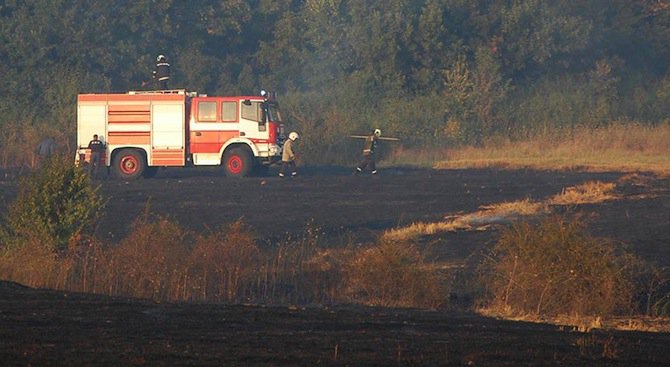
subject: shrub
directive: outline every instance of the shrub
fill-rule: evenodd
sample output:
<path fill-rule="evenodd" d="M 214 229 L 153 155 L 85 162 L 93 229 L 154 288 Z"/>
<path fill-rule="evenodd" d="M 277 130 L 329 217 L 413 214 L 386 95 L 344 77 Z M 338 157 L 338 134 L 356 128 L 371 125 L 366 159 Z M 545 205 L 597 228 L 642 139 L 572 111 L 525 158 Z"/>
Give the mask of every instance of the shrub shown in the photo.
<path fill-rule="evenodd" d="M 163 302 L 185 301 L 200 302 L 300 304 L 359 303 L 382 306 L 436 308 L 447 299 L 447 275 L 425 260 L 425 255 L 410 243 L 386 241 L 369 248 L 349 247 L 337 249 L 323 248 L 320 243 L 322 236 L 320 229 L 310 222 L 299 237 L 290 236 L 267 248 L 260 248 L 251 229 L 239 220 L 205 236 L 185 230 L 171 218 L 150 215 L 148 210 L 135 221 L 129 235 L 116 246 L 106 247 L 93 237 L 82 237 L 70 243 L 68 250 L 59 255 L 38 241 L 26 241 L 22 245 L 0 252 L 0 278 L 13 280 L 30 286 L 152 299 Z"/>
<path fill-rule="evenodd" d="M 147 298 L 163 301 L 168 301 L 182 299 L 186 289 L 187 270 L 190 251 L 188 246 L 189 240 L 189 234 L 174 221 L 168 218 L 159 216 L 155 218 L 145 214 L 137 219 L 130 234 L 116 247 L 108 250 L 103 279 L 106 283 L 109 294 Z"/>
<path fill-rule="evenodd" d="M 666 317 L 670 316 L 670 269 L 660 267 L 655 264 L 647 262 L 634 257 L 631 261 L 633 265 L 632 273 L 635 278 L 636 299 L 639 312 L 645 315 L 655 317 Z"/>
<path fill-rule="evenodd" d="M 482 265 L 483 280 L 488 292 L 488 303 L 493 310 L 519 315 L 554 316 L 562 315 L 583 316 L 605 316 L 629 311 L 632 304 L 632 277 L 629 264 L 629 257 L 618 255 L 612 244 L 588 235 L 577 219 L 570 220 L 560 217 L 546 218 L 538 224 L 518 223 L 503 231 L 493 250 L 492 257 Z"/>
<path fill-rule="evenodd" d="M 103 199 L 97 194 L 97 188 L 92 187 L 88 175 L 81 169 L 61 157 L 55 157 L 43 163 L 42 168 L 21 179 L 20 190 L 16 200 L 10 207 L 5 219 L 4 238 L 3 242 L 7 248 L 20 246 L 26 243 L 38 243 L 46 247 L 55 253 L 62 255 L 67 249 L 69 244 L 76 242 L 83 233 L 93 227 L 98 217 L 99 212 L 103 205 Z"/>
<path fill-rule="evenodd" d="M 262 302 L 306 303 L 317 303 L 328 300 L 338 292 L 333 290 L 339 288 L 340 275 L 339 257 L 332 252 L 320 247 L 322 233 L 320 229 L 311 219 L 306 225 L 301 235 L 297 237 L 289 235 L 277 243 L 266 251 L 266 257 L 259 276 L 258 300 Z"/>
<path fill-rule="evenodd" d="M 263 260 L 261 251 L 252 235 L 252 231 L 239 220 L 227 226 L 223 227 L 217 231 L 205 236 L 199 236 L 188 260 L 188 284 L 189 293 L 186 298 L 195 301 L 214 302 L 238 302 L 247 301 L 254 293 L 253 288 L 255 276 Z"/>
<path fill-rule="evenodd" d="M 424 257 L 417 247 L 408 243 L 396 241 L 387 241 L 355 254 L 353 261 L 347 268 L 347 276 L 345 280 L 345 288 L 351 301 L 380 306 L 438 308 L 446 299 L 444 284 L 433 267 L 425 261 Z"/>

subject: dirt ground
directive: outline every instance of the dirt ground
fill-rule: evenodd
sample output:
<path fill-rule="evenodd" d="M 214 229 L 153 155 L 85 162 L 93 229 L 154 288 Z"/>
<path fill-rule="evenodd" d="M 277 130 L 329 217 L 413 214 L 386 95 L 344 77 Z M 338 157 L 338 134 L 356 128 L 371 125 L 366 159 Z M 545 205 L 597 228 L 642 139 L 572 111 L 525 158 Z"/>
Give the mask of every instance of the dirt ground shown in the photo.
<path fill-rule="evenodd" d="M 309 366 L 374 366 L 378 365 L 443 366 L 637 366 L 670 365 L 670 333 L 596 331 L 585 333 L 550 325 L 496 320 L 465 313 L 342 306 L 317 308 L 171 304 L 31 289 L 11 283 L 0 283 L 0 364 L 14 366 L 74 365 Z M 353 176 L 351 169 L 339 167 L 301 167 L 301 177 L 281 179 L 272 175 L 232 180 L 215 169 L 176 169 L 160 171 L 155 179 L 127 182 L 106 178 L 99 180 L 101 194 L 109 200 L 97 234 L 111 242 L 120 241 L 128 232 L 133 221 L 148 204 L 152 213 L 174 217 L 182 225 L 197 231 L 206 231 L 241 218 L 255 230 L 261 239 L 271 240 L 301 233 L 309 221 L 323 230 L 325 243 L 332 246 L 371 241 L 384 230 L 418 221 L 437 221 L 454 214 L 474 212 L 482 206 L 525 199 L 543 200 L 569 187 L 589 181 L 617 182 L 618 200 L 559 208 L 555 210 L 582 213 L 592 234 L 608 237 L 644 258 L 670 267 L 670 179 L 641 175 L 621 181 L 622 173 L 594 173 L 521 170 L 429 170 L 405 168 L 383 168 L 379 176 Z M 494 231 L 447 233 L 438 240 L 440 260 L 459 262 L 496 239 Z M 9 176 L 0 181 L 0 208 L 3 212 L 16 195 L 16 181 Z"/>
<path fill-rule="evenodd" d="M 0 283 L 0 358 L 2 366 L 667 366 L 670 362 L 670 334 L 595 331 L 583 333 L 548 325 L 496 320 L 463 313 L 355 307 L 313 308 L 170 304 L 156 304 L 151 302 L 30 289 L 10 283 Z"/>

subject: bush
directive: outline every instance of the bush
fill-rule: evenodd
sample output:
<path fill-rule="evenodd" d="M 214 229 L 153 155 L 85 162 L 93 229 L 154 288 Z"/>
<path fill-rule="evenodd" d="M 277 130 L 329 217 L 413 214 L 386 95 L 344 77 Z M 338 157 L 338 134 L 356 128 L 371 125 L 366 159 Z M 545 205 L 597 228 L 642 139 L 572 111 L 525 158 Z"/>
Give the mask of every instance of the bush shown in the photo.
<path fill-rule="evenodd" d="M 335 302 L 341 296 L 340 289 L 342 278 L 342 266 L 347 260 L 347 251 L 325 249 L 320 245 L 323 234 L 321 230 L 311 219 L 306 224 L 302 233 L 298 236 L 288 235 L 264 251 L 264 259 L 258 275 L 257 301 L 265 303 L 318 304 Z"/>
<path fill-rule="evenodd" d="M 151 299 L 163 302 L 177 301 L 276 304 L 310 304 L 355 303 L 381 306 L 435 308 L 441 306 L 447 298 L 447 276 L 425 261 L 425 255 L 410 243 L 386 241 L 368 248 L 350 246 L 338 249 L 323 248 L 320 243 L 322 236 L 320 229 L 310 222 L 299 237 L 290 236 L 267 248 L 261 248 L 251 229 L 239 220 L 205 236 L 185 230 L 171 218 L 151 215 L 147 212 L 136 220 L 129 235 L 117 245 L 108 248 L 92 237 L 84 237 L 70 243 L 66 251 L 60 255 L 38 241 L 25 241 L 22 245 L 0 252 L 0 278 L 16 281 L 30 286 Z"/>
<path fill-rule="evenodd" d="M 253 287 L 256 274 L 262 263 L 262 254 L 252 235 L 252 231 L 239 220 L 207 236 L 199 236 L 188 260 L 188 290 L 187 299 L 195 301 L 208 302 L 244 302 L 254 295 Z"/>
<path fill-rule="evenodd" d="M 633 258 L 630 262 L 634 264 L 633 273 L 635 276 L 636 302 L 638 306 L 638 311 L 645 315 L 655 317 L 666 317 L 670 316 L 670 269 L 660 267 L 655 264 L 646 262 L 637 258 Z"/>
<path fill-rule="evenodd" d="M 76 243 L 81 235 L 93 227 L 103 206 L 103 199 L 97 194 L 97 188 L 92 187 L 88 176 L 84 171 L 62 157 L 55 157 L 43 163 L 40 169 L 23 178 L 20 183 L 20 190 L 16 200 L 10 207 L 4 220 L 3 242 L 7 250 L 28 243 L 38 243 L 55 253 L 61 255 L 67 250 L 69 244 Z"/>
<path fill-rule="evenodd" d="M 108 249 L 104 266 L 102 278 L 110 295 L 119 295 L 146 298 L 162 301 L 171 301 L 182 299 L 184 294 L 187 290 L 186 283 L 188 271 L 189 245 L 189 234 L 173 220 L 163 217 L 154 218 L 147 214 L 143 214 L 133 225 L 133 230 L 117 247 Z"/>
<path fill-rule="evenodd" d="M 503 231 L 488 261 L 484 262 L 482 268 L 483 280 L 488 292 L 487 302 L 493 310 L 518 315 L 553 316 L 565 315 L 576 316 L 606 316 L 631 311 L 633 296 L 633 279 L 630 264 L 630 257 L 617 254 L 612 244 L 590 236 L 585 232 L 578 219 L 569 220 L 559 217 L 545 219 L 538 224 L 519 223 Z"/>
<path fill-rule="evenodd" d="M 354 303 L 362 303 L 379 306 L 437 308 L 447 299 L 444 285 L 434 267 L 424 261 L 424 256 L 415 246 L 404 242 L 394 241 L 387 241 L 355 254 L 352 264 L 347 267 L 347 276 L 344 281 L 348 295 Z"/>

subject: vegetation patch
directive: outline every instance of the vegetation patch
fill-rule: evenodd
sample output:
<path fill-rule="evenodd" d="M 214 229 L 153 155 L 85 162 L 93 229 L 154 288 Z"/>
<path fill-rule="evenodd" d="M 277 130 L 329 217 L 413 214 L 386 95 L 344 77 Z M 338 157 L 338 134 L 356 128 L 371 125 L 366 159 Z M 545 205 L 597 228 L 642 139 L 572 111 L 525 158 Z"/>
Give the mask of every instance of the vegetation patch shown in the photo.
<path fill-rule="evenodd" d="M 615 192 L 616 184 L 614 183 L 605 183 L 598 181 L 590 181 L 583 184 L 567 188 L 560 193 L 548 199 L 547 202 L 550 205 L 571 205 L 592 203 L 596 203 L 617 198 Z"/>
<path fill-rule="evenodd" d="M 71 245 L 77 242 L 80 237 L 92 229 L 101 212 L 104 202 L 92 185 L 88 176 L 82 169 L 74 166 L 63 157 L 55 157 L 41 163 L 41 168 L 21 178 L 18 197 L 6 213 L 0 233 L 0 250 L 21 246 L 27 243 L 39 244 L 57 254 L 61 254 Z"/>
<path fill-rule="evenodd" d="M 408 241 L 415 240 L 422 236 L 429 235 L 434 235 L 446 232 L 481 230 L 487 230 L 491 225 L 500 224 L 508 224 L 517 219 L 524 216 L 537 215 L 546 211 L 545 206 L 541 203 L 537 203 L 525 198 L 525 200 L 495 204 L 480 207 L 482 210 L 472 213 L 446 216 L 444 221 L 433 223 L 414 223 L 406 227 L 390 229 L 384 232 L 381 237 L 381 241 Z"/>
<path fill-rule="evenodd" d="M 151 215 L 148 208 L 137 218 L 129 234 L 119 244 L 106 244 L 87 234 L 95 223 L 95 212 L 81 211 L 86 226 L 72 231 L 59 242 L 53 240 L 57 235 L 41 231 L 33 233 L 5 219 L 0 256 L 0 277 L 35 287 L 150 299 L 162 302 L 285 304 L 299 305 L 352 303 L 388 307 L 446 308 L 457 304 L 465 310 L 478 305 L 482 313 L 509 318 L 570 324 L 581 330 L 612 326 L 612 317 L 631 317 L 639 314 L 652 318 L 670 315 L 670 276 L 666 269 L 656 268 L 626 253 L 615 242 L 590 236 L 579 219 L 549 215 L 553 206 L 595 202 L 617 198 L 616 191 L 626 184 L 648 185 L 647 176 L 632 175 L 615 183 L 589 182 L 568 189 L 540 203 L 529 199 L 481 206 L 478 212 L 445 217 L 440 223 L 421 223 L 385 232 L 376 242 L 328 247 L 322 245 L 323 232 L 310 222 L 301 234 L 266 243 L 258 239 L 251 228 L 239 220 L 207 233 L 197 233 L 184 229 L 172 218 Z M 38 189 L 26 191 L 12 207 L 33 207 L 19 202 L 35 203 L 33 196 L 55 200 L 40 203 L 50 208 L 63 200 L 58 194 L 42 196 L 44 190 L 53 186 L 73 190 L 74 207 L 89 208 L 88 202 L 102 203 L 90 181 L 75 167 L 62 162 L 52 168 L 48 166 L 30 178 L 39 182 L 24 185 Z M 454 266 L 433 260 L 421 236 L 460 231 L 486 230 L 490 228 L 502 230 L 495 246 L 482 258 L 479 253 L 471 255 L 466 264 Z M 47 228 L 52 216 L 33 215 L 34 228 Z M 663 328 L 632 321 L 628 327 Z"/>
<path fill-rule="evenodd" d="M 471 213 L 449 215 L 445 217 L 445 221 L 431 223 L 419 222 L 404 227 L 391 229 L 384 232 L 381 237 L 382 240 L 399 241 L 415 240 L 423 236 L 449 232 L 479 230 L 488 230 L 492 225 L 501 224 L 510 224 L 524 218 L 542 216 L 551 212 L 550 205 L 573 205 L 589 203 L 596 203 L 617 198 L 615 183 L 605 183 L 598 181 L 591 181 L 576 186 L 563 189 L 561 193 L 553 196 L 544 201 L 538 202 L 529 199 L 485 205 L 480 207 L 479 211 Z"/>
<path fill-rule="evenodd" d="M 517 169 L 527 168 L 551 170 L 564 169 L 575 169 L 591 171 L 653 172 L 665 175 L 670 174 L 670 152 L 666 143 L 670 135 L 670 125 L 666 123 L 651 127 L 634 124 L 614 124 L 609 126 L 596 128 L 579 128 L 566 131 L 557 130 L 550 133 L 519 140 L 493 138 L 479 146 L 456 147 L 443 151 L 443 159 L 438 159 L 434 167 L 440 169 L 496 167 Z"/>
<path fill-rule="evenodd" d="M 352 300 L 371 305 L 391 307 L 417 307 L 433 309 L 443 305 L 448 294 L 448 288 L 444 278 L 426 262 L 425 255 L 413 244 L 390 241 L 382 241 L 380 244 L 356 253 L 353 258 L 353 262 L 347 269 L 346 282 L 347 286 L 346 290 Z"/>
<path fill-rule="evenodd" d="M 549 217 L 537 224 L 520 222 L 502 231 L 499 239 L 480 269 L 487 296 L 486 309 L 490 312 L 502 315 L 525 315 L 554 317 L 564 315 L 579 317 L 590 316 L 595 317 L 629 313 L 632 309 L 634 288 L 633 265 L 628 256 L 618 253 L 616 247 L 607 241 L 589 236 L 578 219 L 569 220 L 558 217 Z"/>
<path fill-rule="evenodd" d="M 309 223 L 302 235 L 296 238 L 288 237 L 274 244 L 263 247 L 250 228 L 239 220 L 208 234 L 198 234 L 184 229 L 171 218 L 151 215 L 147 212 L 137 219 L 130 234 L 117 245 L 107 246 L 90 237 L 80 237 L 63 251 L 58 251 L 34 241 L 22 242 L 20 246 L 6 247 L 0 253 L 0 277 L 34 287 L 58 289 L 118 296 L 144 298 L 162 302 L 188 301 L 201 303 L 312 304 L 355 303 L 380 306 L 438 308 L 448 299 L 448 274 L 433 272 L 434 268 L 420 249 L 408 243 L 379 243 L 366 246 L 331 249 L 321 247 L 319 229 Z"/>

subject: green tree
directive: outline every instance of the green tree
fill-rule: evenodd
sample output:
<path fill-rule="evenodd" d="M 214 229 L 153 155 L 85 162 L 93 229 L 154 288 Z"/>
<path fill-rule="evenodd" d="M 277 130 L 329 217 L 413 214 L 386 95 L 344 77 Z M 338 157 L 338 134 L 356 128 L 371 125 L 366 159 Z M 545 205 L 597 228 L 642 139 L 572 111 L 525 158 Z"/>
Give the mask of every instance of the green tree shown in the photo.
<path fill-rule="evenodd" d="M 480 126 L 480 130 L 483 136 L 489 136 L 495 133 L 503 131 L 504 126 L 502 123 L 503 119 L 499 114 L 499 107 L 505 100 L 510 87 L 510 82 L 503 79 L 499 62 L 496 58 L 495 51 L 488 47 L 481 47 L 476 51 L 475 64 L 475 69 L 473 77 L 474 87 L 474 101 L 473 112 Z"/>
<path fill-rule="evenodd" d="M 103 204 L 103 199 L 97 194 L 97 189 L 91 186 L 90 178 L 81 168 L 73 166 L 70 161 L 57 157 L 48 161 L 37 171 L 23 178 L 20 185 L 20 190 L 16 200 L 10 207 L 4 219 L 3 236 L 5 245 L 9 247 L 20 246 L 27 242 L 38 243 L 58 254 L 64 253 L 70 244 L 74 244 L 80 235 L 92 230 Z"/>
<path fill-rule="evenodd" d="M 299 111 L 301 115 L 285 114 L 287 122 L 316 128 L 315 137 L 368 128 L 372 124 L 412 135 L 411 145 L 441 140 L 441 129 L 446 122 L 461 142 L 479 141 L 491 134 L 510 134 L 503 126 L 517 126 L 530 133 L 586 121 L 602 122 L 624 117 L 653 123 L 667 118 L 662 80 L 670 71 L 670 12 L 664 2 L 645 0 L 540 1 L 536 0 L 301 0 L 286 2 L 263 0 L 203 0 L 198 2 L 138 0 L 28 0 L 0 2 L 0 128 L 34 131 L 49 127 L 63 132 L 63 141 L 73 142 L 76 93 L 87 92 L 119 92 L 147 88 L 156 54 L 167 54 L 172 64 L 171 86 L 209 94 L 254 94 L 261 88 L 277 90 L 281 99 L 300 106 L 283 103 L 286 111 Z M 23 157 L 35 142 L 21 138 L 21 133 L 0 133 L 1 159 L 19 165 L 30 161 Z M 453 72 L 467 69 L 469 85 L 457 92 Z M 605 79 L 592 73 L 593 67 L 604 59 L 612 70 Z M 470 88 L 467 100 L 458 95 Z"/>
<path fill-rule="evenodd" d="M 591 31 L 590 23 L 579 17 L 566 15 L 555 12 L 548 2 L 537 0 L 514 0 L 510 6 L 502 8 L 501 14 L 499 34 L 501 38 L 500 49 L 503 58 L 503 62 L 509 74 L 518 78 L 524 75 L 532 75 L 558 66 L 557 62 L 564 59 L 563 55 L 570 55 L 584 49 L 589 43 Z"/>

